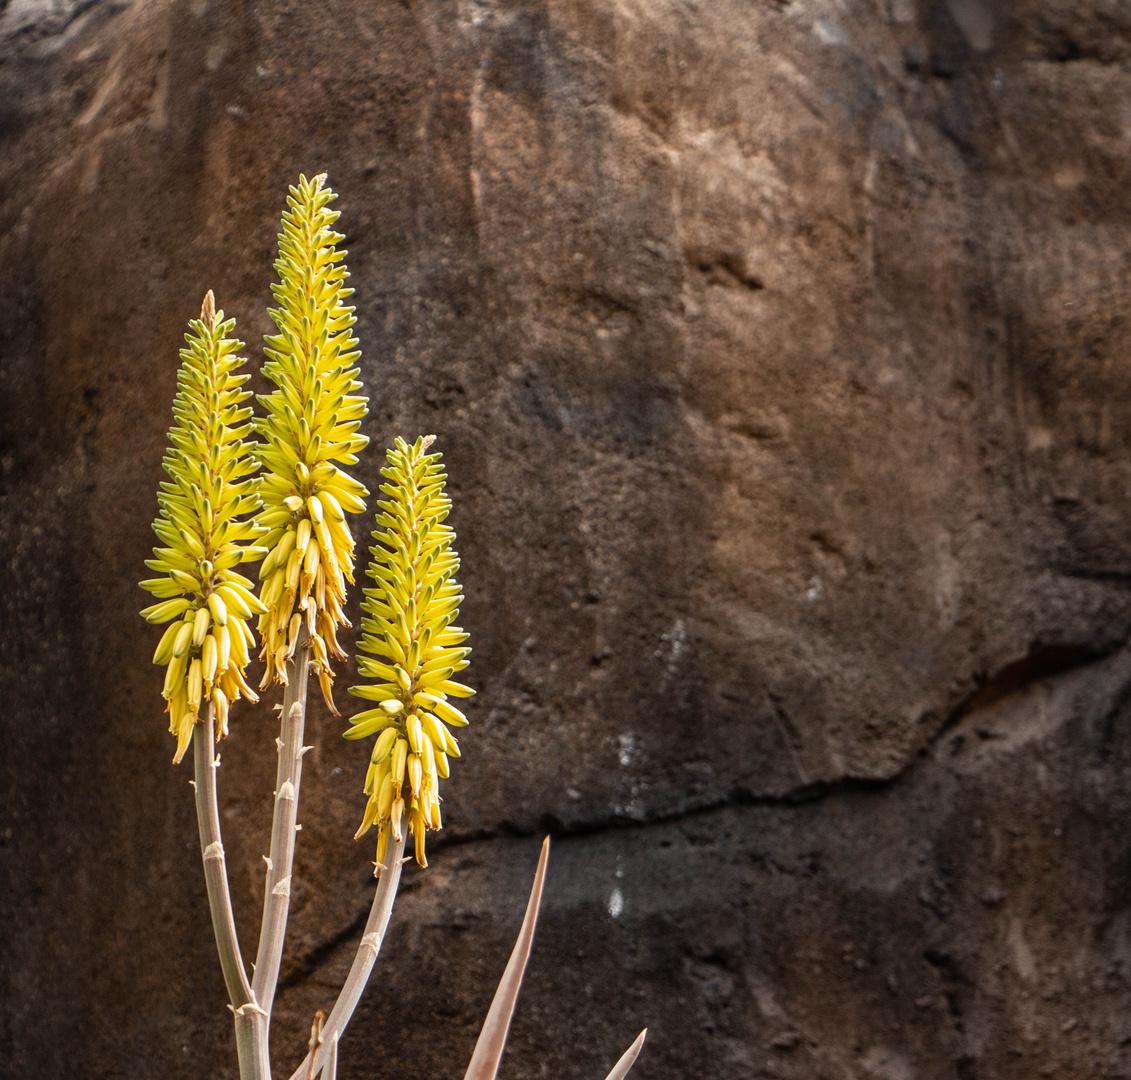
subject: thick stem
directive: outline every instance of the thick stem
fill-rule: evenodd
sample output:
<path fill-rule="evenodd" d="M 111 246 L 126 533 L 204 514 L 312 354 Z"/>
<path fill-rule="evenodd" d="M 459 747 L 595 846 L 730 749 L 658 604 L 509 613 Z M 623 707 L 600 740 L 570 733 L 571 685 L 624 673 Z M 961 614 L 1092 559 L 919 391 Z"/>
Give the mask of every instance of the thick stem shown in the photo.
<path fill-rule="evenodd" d="M 313 1054 L 313 1069 L 310 1053 L 289 1080 L 301 1080 L 308 1075 L 317 1075 L 326 1063 L 331 1047 L 335 1048 L 356 1007 L 365 988 L 385 935 L 399 882 L 403 861 L 404 841 L 403 837 L 390 843 L 381 875 L 361 943 L 346 981 L 323 1029 L 323 1043 Z"/>
<path fill-rule="evenodd" d="M 302 767 L 304 725 L 311 648 L 304 642 L 298 646 L 295 658 L 287 664 L 288 681 L 283 699 L 280 737 L 277 741 L 278 763 L 270 853 L 268 857 L 263 914 L 252 988 L 256 1000 L 264 1011 L 268 1026 L 279 973 L 289 907 L 291 878 L 297 826 L 297 809 Z"/>
<path fill-rule="evenodd" d="M 238 944 L 226 870 L 226 861 L 221 837 L 216 788 L 216 760 L 214 738 L 214 711 L 210 703 L 206 721 L 195 726 L 193 734 L 196 802 L 201 849 L 208 897 L 219 958 L 229 998 L 234 1009 L 238 1009 L 254 1001 Z"/>
<path fill-rule="evenodd" d="M 270 1080 L 270 1069 L 266 1043 L 266 1017 L 262 1010 L 253 1002 L 235 1011 L 235 1030 L 240 1080 Z"/>
<path fill-rule="evenodd" d="M 195 726 L 193 734 L 197 815 L 207 891 L 219 957 L 226 986 L 234 1013 L 240 1080 L 270 1080 L 269 1066 L 265 1051 L 265 1040 L 258 1035 L 266 1017 L 256 1002 L 248 981 L 238 942 L 226 871 L 226 860 L 221 838 L 215 776 L 217 765 L 214 737 L 214 708 L 210 703 L 206 721 Z"/>

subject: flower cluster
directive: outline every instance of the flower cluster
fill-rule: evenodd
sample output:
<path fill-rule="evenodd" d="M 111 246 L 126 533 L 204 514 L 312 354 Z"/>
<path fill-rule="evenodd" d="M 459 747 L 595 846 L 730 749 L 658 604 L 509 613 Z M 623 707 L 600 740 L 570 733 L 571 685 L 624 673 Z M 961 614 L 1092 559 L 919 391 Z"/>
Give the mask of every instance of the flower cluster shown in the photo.
<path fill-rule="evenodd" d="M 354 308 L 345 304 L 354 291 L 345 286 L 344 252 L 335 247 L 345 238 L 331 228 L 339 215 L 327 207 L 336 197 L 320 175 L 290 188 L 275 267 L 281 282 L 271 287 L 279 308 L 269 311 L 279 333 L 266 338 L 268 361 L 262 370 L 278 389 L 260 399 L 268 414 L 255 422 L 263 441 L 255 452 L 264 469 L 260 487 L 264 508 L 258 519 L 267 531 L 261 542 L 270 550 L 260 569 L 261 599 L 267 610 L 259 622 L 266 668 L 262 684 L 287 681 L 286 667 L 303 637 L 308 634 L 324 698 L 333 713 L 331 657 L 346 659 L 335 637 L 338 625 L 349 625 L 344 614 L 345 582 L 353 583 L 353 541 L 344 513 L 363 513 L 368 490 L 337 466 L 356 464 L 356 454 L 369 440 L 358 432 L 367 410 L 367 398 L 353 395 L 361 386 L 358 377 Z"/>
<path fill-rule="evenodd" d="M 357 837 L 378 824 L 377 863 L 381 869 L 391 834 L 400 841 L 405 817 L 414 837 L 416 860 L 425 867 L 424 832 L 442 827 L 437 780 L 449 776 L 449 757 L 459 757 L 459 748 L 447 725 L 464 726 L 467 718 L 447 700 L 472 696 L 474 690 L 451 679 L 468 664 L 467 634 L 454 624 L 462 596 L 454 576 L 460 562 L 452 547 L 456 534 L 445 522 L 451 503 L 444 490 L 445 478 L 439 455 L 426 453 L 435 437 L 429 435 L 410 446 L 401 438 L 389 452 L 381 491 L 388 497 L 379 503 L 369 573 L 376 587 L 364 589 L 362 633 L 358 648 L 370 655 L 357 657 L 360 675 L 378 682 L 349 688 L 351 693 L 378 705 L 353 717 L 345 738 L 356 739 L 378 734 L 363 790 L 370 796 Z"/>
<path fill-rule="evenodd" d="M 169 704 L 170 730 L 178 739 L 174 761 L 179 763 L 191 739 L 204 700 L 214 705 L 216 738 L 226 736 L 229 705 L 241 696 L 258 700 L 243 678 L 254 640 L 247 621 L 265 608 L 251 591 L 252 583 L 233 569 L 240 563 L 260 560 L 267 551 L 253 543 L 264 530 L 251 518 L 240 518 L 260 508 L 249 442 L 251 409 L 240 405 L 251 395 L 241 388 L 249 376 L 236 373 L 244 360 L 236 354 L 243 344 L 229 336 L 236 323 L 215 310 L 212 291 L 205 296 L 200 319 L 191 322 L 181 360 L 169 449 L 162 464 L 170 479 L 159 486 L 159 516 L 152 527 L 164 544 L 145 565 L 162 575 L 140 583 L 160 601 L 141 612 L 150 623 L 170 623 L 154 653 L 154 663 L 167 666 L 163 695 Z"/>

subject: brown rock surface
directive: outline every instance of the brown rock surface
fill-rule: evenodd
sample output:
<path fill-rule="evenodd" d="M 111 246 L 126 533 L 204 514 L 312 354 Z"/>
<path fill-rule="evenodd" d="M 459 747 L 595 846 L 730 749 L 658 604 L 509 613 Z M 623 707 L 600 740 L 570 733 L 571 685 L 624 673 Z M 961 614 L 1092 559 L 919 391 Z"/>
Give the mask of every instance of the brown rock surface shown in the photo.
<path fill-rule="evenodd" d="M 235 1062 L 201 881 L 186 767 L 171 768 L 140 589 L 182 329 L 210 286 L 258 360 L 282 192 L 299 172 L 329 171 L 349 243 L 374 443 L 359 472 L 371 487 L 392 436 L 436 431 L 450 467 L 478 694 L 428 873 L 410 870 L 376 979 L 342 1049 L 344 1077 L 460 1075 L 519 919 L 542 831 L 557 833 L 548 900 L 503 1076 L 599 1077 L 646 1023 L 640 1080 L 693 1077 L 941 1078 L 1124 1075 L 1131 1069 L 1131 875 L 1124 840 L 1131 788 L 1129 295 L 1131 291 L 1131 17 L 1120 3 L 755 0 L 251 3 L 0 0 L 0 690 L 4 706 L 0 1072 L 24 1077 L 233 1076 Z M 364 758 L 314 702 L 289 946 L 273 1036 L 280 1069 L 296 1060 L 313 1011 L 333 1000 L 369 904 L 368 847 L 353 844 Z M 223 753 L 222 810 L 245 952 L 258 914 L 274 764 L 268 698 L 238 715 Z"/>

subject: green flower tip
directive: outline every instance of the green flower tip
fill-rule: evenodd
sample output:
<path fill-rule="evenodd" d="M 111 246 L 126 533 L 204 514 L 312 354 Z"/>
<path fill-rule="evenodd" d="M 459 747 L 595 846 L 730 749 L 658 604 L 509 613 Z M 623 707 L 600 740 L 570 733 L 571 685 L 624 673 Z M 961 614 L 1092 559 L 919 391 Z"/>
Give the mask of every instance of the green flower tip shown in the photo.
<path fill-rule="evenodd" d="M 148 621 L 159 624 L 171 621 L 156 650 L 153 663 L 167 667 L 163 695 L 169 704 L 170 730 L 178 739 L 174 762 L 182 760 L 204 700 L 214 705 L 217 738 L 227 735 L 229 706 L 242 695 L 253 701 L 259 700 L 243 678 L 255 642 L 247 620 L 265 609 L 252 593 L 252 583 L 233 569 L 240 563 L 260 559 L 267 551 L 254 543 L 264 530 L 252 519 L 240 517 L 260 508 L 249 441 L 251 409 L 241 406 L 251 393 L 240 389 L 249 376 L 236 373 L 244 361 L 237 354 L 243 343 L 229 336 L 236 323 L 215 310 L 213 292 L 207 292 L 199 320 L 192 320 L 181 359 L 169 449 L 162 464 L 170 479 L 159 486 L 159 516 L 152 526 L 163 544 L 145 565 L 162 576 L 139 583 L 160 601 L 141 612 Z"/>
<path fill-rule="evenodd" d="M 360 389 L 357 341 L 351 334 L 355 309 L 345 303 L 354 291 L 343 284 L 348 276 L 338 244 L 345 238 L 331 228 L 339 215 L 327 207 L 336 198 L 321 175 L 291 187 L 279 237 L 279 255 L 275 265 L 280 281 L 271 288 L 279 307 L 268 311 L 279 332 L 266 338 L 264 373 L 278 389 L 260 399 L 268 414 L 255 425 L 263 440 L 254 453 L 265 469 L 261 482 L 263 510 L 258 519 L 266 533 L 261 542 L 270 550 L 260 570 L 262 602 L 266 610 L 259 623 L 266 668 L 262 685 L 287 681 L 286 667 L 303 637 L 308 637 L 324 698 L 333 713 L 331 657 L 346 659 L 336 639 L 337 626 L 350 625 L 343 612 L 346 582 L 353 583 L 353 541 L 344 513 L 363 513 L 369 490 L 338 466 L 354 464 L 369 438 L 358 433 L 367 410 L 367 398 L 354 394 Z"/>
<path fill-rule="evenodd" d="M 371 562 L 367 571 L 375 586 L 364 590 L 362 630 L 358 666 L 361 676 L 379 681 L 350 688 L 353 695 L 376 703 L 376 707 L 353 716 L 346 738 L 358 739 L 377 734 L 363 791 L 370 797 L 356 839 L 376 823 L 378 827 L 377 866 L 382 869 L 390 834 L 400 841 L 405 817 L 414 837 L 416 860 L 425 867 L 424 832 L 441 828 L 438 780 L 449 776 L 449 759 L 461 755 L 448 726 L 466 726 L 466 716 L 447 699 L 473 696 L 473 689 L 452 680 L 455 674 L 468 666 L 469 648 L 461 647 L 468 637 L 455 623 L 462 594 L 454 576 L 460 562 L 452 546 L 456 535 L 445 522 L 452 504 L 444 490 L 446 477 L 438 453 L 427 453 L 435 437 L 429 435 L 410 446 L 401 438 L 389 452 L 381 490 L 387 497 L 378 504 Z"/>

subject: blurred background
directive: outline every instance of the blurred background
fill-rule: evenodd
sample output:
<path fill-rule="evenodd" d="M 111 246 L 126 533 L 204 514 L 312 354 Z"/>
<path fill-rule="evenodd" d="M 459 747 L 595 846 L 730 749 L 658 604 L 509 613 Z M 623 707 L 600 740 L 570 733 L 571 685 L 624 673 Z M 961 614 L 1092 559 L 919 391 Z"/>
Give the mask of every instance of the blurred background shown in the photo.
<path fill-rule="evenodd" d="M 341 1051 L 346 1080 L 461 1077 L 519 924 L 543 834 L 554 836 L 544 911 L 501 1078 L 599 1079 L 646 1024 L 639 1080 L 772 1077 L 880 1080 L 1124 1076 L 1131 1072 L 1131 651 L 1131 332 L 1131 9 L 1114 0 L 0 0 L 0 1072 L 25 1079 L 234 1076 L 234 1043 L 207 912 L 187 765 L 172 767 L 152 628 L 138 618 L 182 333 L 211 287 L 258 372 L 279 219 L 289 182 L 326 170 L 349 248 L 372 442 L 356 473 L 372 490 L 392 438 L 435 433 L 449 469 L 476 688 L 428 871 L 408 865 L 387 944 Z M 298 1065 L 316 1008 L 329 1009 L 352 958 L 373 892 L 370 841 L 354 844 L 367 758 L 312 694 L 289 937 L 271 1042 L 280 1076 Z M 275 766 L 274 691 L 235 711 L 219 780 L 233 895 L 245 953 L 255 949 Z M 357 672 L 340 667 L 339 704 Z"/>

